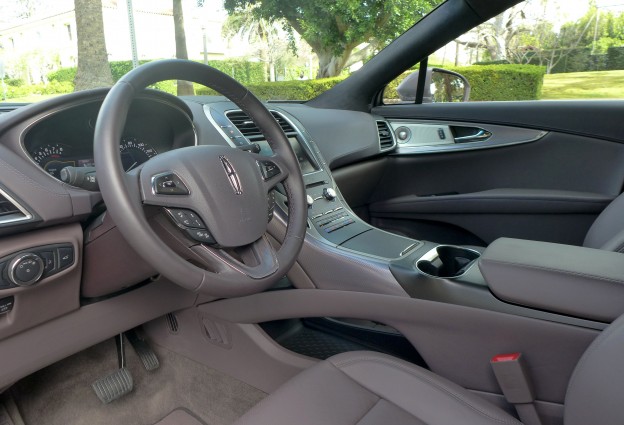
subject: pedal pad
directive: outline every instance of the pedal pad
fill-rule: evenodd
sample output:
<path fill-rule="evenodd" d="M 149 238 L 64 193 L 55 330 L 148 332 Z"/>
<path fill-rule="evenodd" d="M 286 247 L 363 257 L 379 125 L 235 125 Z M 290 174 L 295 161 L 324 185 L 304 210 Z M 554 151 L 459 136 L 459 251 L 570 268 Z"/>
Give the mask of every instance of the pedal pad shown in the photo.
<path fill-rule="evenodd" d="M 103 404 L 107 404 L 131 392 L 133 388 L 133 379 L 129 370 L 124 367 L 119 369 L 112 373 L 96 381 L 91 385 L 96 394 Z"/>
<path fill-rule="evenodd" d="M 139 358 L 144 367 L 147 371 L 151 371 L 157 369 L 160 364 L 156 354 L 147 342 L 146 342 L 137 335 L 135 331 L 131 330 L 131 331 L 126 332 L 126 336 Z"/>

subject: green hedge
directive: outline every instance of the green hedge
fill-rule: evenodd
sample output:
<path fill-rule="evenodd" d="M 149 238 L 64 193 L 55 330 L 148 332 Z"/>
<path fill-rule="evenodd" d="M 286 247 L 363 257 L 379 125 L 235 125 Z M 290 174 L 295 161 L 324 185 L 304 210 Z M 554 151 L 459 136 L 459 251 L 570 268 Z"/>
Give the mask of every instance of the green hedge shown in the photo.
<path fill-rule="evenodd" d="M 606 66 L 607 70 L 624 70 L 624 47 L 609 47 L 607 51 Z"/>
<path fill-rule="evenodd" d="M 246 87 L 259 98 L 265 100 L 308 100 L 315 97 L 334 86 L 345 79 L 347 77 L 334 77 L 332 78 L 309 80 L 298 80 L 279 82 L 265 82 L 257 84 L 251 84 Z M 196 93 L 206 95 L 215 95 L 219 93 L 204 87 L 196 88 Z"/>
<path fill-rule="evenodd" d="M 476 67 L 459 67 L 450 69 L 461 74 L 468 80 L 471 86 L 470 101 L 486 101 L 535 100 L 540 99 L 543 80 L 546 68 L 532 65 L 485 65 Z"/>
<path fill-rule="evenodd" d="M 7 86 L 7 97 L 8 99 L 24 97 L 35 94 L 39 95 L 62 94 L 70 93 L 74 91 L 74 87 L 73 83 L 65 82 L 52 81 L 47 84 L 25 85 L 14 87 L 16 86 Z"/>
<path fill-rule="evenodd" d="M 531 65 L 479 65 L 481 66 L 449 67 L 445 68 L 454 71 L 466 77 L 471 86 L 470 101 L 529 100 L 535 100 L 540 98 L 545 68 Z M 405 77 L 411 73 L 411 71 L 403 74 L 388 85 L 384 94 L 384 98 L 391 99 L 399 99 L 396 88 Z"/>
<path fill-rule="evenodd" d="M 209 62 L 209 65 L 233 77 L 245 85 L 260 83 L 264 81 L 264 64 L 256 62 L 250 62 L 243 60 L 214 60 Z M 47 75 L 48 81 L 69 82 L 73 83 L 76 73 L 76 67 L 67 67 L 52 72 Z M 132 70 L 132 61 L 111 61 L 110 66 L 114 82 L 118 81 L 121 77 Z M 150 60 L 140 60 L 139 65 L 152 61 Z"/>
<path fill-rule="evenodd" d="M 513 100 L 532 100 L 540 98 L 545 71 L 543 67 L 528 65 L 484 65 L 480 66 L 454 67 L 447 68 L 465 76 L 471 84 L 471 93 L 470 100 L 474 101 Z M 278 82 L 263 82 L 247 83 L 240 80 L 243 84 L 248 86 L 255 95 L 264 100 L 307 100 L 315 97 L 342 81 L 346 77 L 336 77 L 327 79 Z M 73 87 L 72 81 L 75 74 L 75 68 L 66 68 L 50 74 L 48 77 L 51 81 L 67 83 L 72 85 L 55 86 L 54 90 L 61 88 L 70 92 Z M 253 80 L 260 78 L 262 64 L 254 63 L 247 63 L 247 68 L 241 66 L 237 69 Z M 111 63 L 116 80 L 131 69 L 131 62 L 124 61 Z M 398 98 L 396 88 L 402 79 L 413 71 L 408 71 L 388 85 L 384 97 L 389 98 Z M 171 93 L 175 93 L 176 88 L 174 80 L 157 83 L 156 88 Z M 227 67 L 236 66 L 241 61 L 210 61 L 211 65 L 220 64 L 222 72 L 227 72 Z M 219 94 L 207 88 L 196 85 L 196 94 L 213 95 Z M 36 85 L 35 94 L 45 89 Z M 24 94 L 34 93 L 31 91 Z M 52 91 L 56 93 L 61 91 Z"/>

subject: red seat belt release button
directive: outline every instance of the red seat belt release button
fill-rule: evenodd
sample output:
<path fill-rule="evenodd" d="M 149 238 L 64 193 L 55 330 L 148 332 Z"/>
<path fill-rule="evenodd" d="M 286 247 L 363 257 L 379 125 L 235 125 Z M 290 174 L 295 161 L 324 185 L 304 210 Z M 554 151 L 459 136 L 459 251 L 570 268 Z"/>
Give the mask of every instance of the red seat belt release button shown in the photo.
<path fill-rule="evenodd" d="M 496 378 L 507 401 L 512 404 L 521 404 L 532 403 L 535 399 L 535 393 L 528 373 L 526 364 L 521 353 L 511 353 L 507 354 L 500 354 L 493 357 L 490 362 Z"/>

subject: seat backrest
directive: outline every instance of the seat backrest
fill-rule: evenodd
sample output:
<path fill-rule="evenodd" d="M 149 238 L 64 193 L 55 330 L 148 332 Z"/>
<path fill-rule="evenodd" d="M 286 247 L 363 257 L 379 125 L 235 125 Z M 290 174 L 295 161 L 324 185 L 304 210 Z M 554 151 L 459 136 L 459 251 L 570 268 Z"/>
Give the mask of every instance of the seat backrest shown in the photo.
<path fill-rule="evenodd" d="M 597 218 L 589 230 L 584 241 L 583 246 L 593 248 L 619 252 L 624 252 L 624 193 L 613 200 Z"/>
<path fill-rule="evenodd" d="M 621 425 L 624 421 L 624 314 L 616 320 L 595 339 L 581 358 L 571 378 L 565 400 L 564 425 Z"/>

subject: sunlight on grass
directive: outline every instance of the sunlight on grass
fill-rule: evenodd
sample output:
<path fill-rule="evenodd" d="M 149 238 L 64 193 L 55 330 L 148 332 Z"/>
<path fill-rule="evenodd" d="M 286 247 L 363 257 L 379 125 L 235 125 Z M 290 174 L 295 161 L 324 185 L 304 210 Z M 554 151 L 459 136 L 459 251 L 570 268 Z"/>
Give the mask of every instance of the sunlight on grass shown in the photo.
<path fill-rule="evenodd" d="M 562 99 L 620 99 L 624 98 L 624 70 L 619 70 L 615 71 L 607 71 L 585 72 L 545 75 L 541 99 L 547 100 Z"/>

